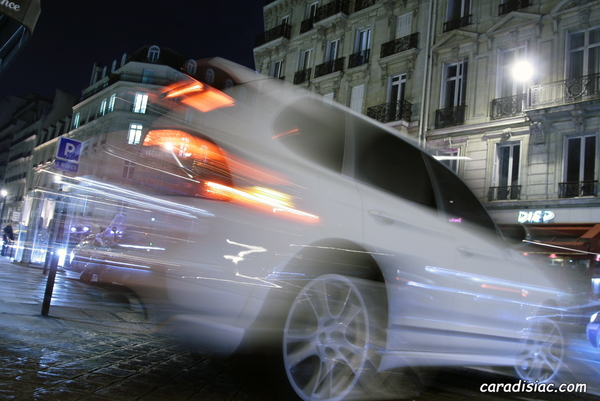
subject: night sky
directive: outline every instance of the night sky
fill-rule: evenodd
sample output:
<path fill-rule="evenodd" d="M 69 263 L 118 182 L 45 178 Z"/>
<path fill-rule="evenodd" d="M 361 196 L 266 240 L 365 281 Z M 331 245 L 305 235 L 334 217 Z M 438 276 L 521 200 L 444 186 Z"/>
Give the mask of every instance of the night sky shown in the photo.
<path fill-rule="evenodd" d="M 187 58 L 198 59 L 217 56 L 234 61 L 254 69 L 253 50 L 255 37 L 264 31 L 263 18 L 264 0 L 105 0 L 101 1 L 81 0 L 41 0 L 42 11 L 32 37 L 20 53 L 0 76 L 0 100 L 9 95 L 23 96 L 31 92 L 52 96 L 57 88 L 78 96 L 88 86 L 94 61 L 110 66 L 113 60 L 120 60 L 123 53 L 131 54 L 145 45 L 156 45 L 174 50 Z"/>

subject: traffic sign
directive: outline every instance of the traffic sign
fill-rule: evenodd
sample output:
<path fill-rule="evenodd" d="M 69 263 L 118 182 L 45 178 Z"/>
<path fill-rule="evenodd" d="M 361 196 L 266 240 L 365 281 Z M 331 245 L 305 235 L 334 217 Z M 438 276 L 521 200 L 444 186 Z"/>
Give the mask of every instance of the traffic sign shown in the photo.
<path fill-rule="evenodd" d="M 55 169 L 61 170 L 74 173 L 77 173 L 79 164 L 75 162 L 68 161 L 64 160 L 56 159 L 54 161 L 54 165 L 53 165 Z"/>
<path fill-rule="evenodd" d="M 57 149 L 56 157 L 62 159 L 74 162 L 78 162 L 79 160 L 82 142 L 64 137 L 60 137 Z"/>

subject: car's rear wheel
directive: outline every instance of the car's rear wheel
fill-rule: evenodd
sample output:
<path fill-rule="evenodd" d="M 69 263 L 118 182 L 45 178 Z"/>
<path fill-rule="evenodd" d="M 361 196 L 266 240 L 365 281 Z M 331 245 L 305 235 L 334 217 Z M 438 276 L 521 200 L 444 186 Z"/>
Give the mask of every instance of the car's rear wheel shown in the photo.
<path fill-rule="evenodd" d="M 530 328 L 525 332 L 524 343 L 524 347 L 517 357 L 515 367 L 515 369 L 520 378 L 529 382 L 547 382 L 555 378 L 563 365 L 565 342 L 563 334 L 557 322 L 549 318 L 543 317 L 535 317 Z"/>
<path fill-rule="evenodd" d="M 385 327 L 387 311 L 383 284 L 366 280 L 351 278 L 335 274 L 328 274 L 317 277 L 304 286 L 293 302 L 285 324 L 283 340 L 283 351 L 284 367 L 289 381 L 296 394 L 304 400 L 324 400 L 328 401 L 359 398 L 378 399 L 388 398 L 393 391 L 394 397 L 413 396 L 417 394 L 411 386 L 408 393 L 397 387 L 403 380 L 390 372 L 378 373 L 378 367 L 381 359 L 380 354 L 385 345 Z M 394 379 L 390 381 L 390 374 Z"/>

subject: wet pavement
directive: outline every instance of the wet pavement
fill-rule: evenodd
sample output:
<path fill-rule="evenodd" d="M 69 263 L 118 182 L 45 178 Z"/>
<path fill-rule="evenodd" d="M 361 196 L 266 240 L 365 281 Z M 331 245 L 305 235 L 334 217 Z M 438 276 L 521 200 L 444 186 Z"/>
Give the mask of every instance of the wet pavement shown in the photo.
<path fill-rule="evenodd" d="M 41 268 L 20 265 L 2 257 L 0 261 L 0 400 L 122 400 L 161 401 L 165 400 L 240 401 L 287 401 L 296 399 L 285 382 L 285 376 L 271 356 L 242 356 L 222 357 L 190 348 L 171 337 L 153 332 L 153 327 L 147 321 L 142 307 L 131 297 L 119 290 L 69 279 L 62 271 L 57 274 L 48 316 L 42 316 L 41 311 L 47 279 Z M 479 391 L 480 383 L 516 381 L 506 376 L 460 368 L 450 368 L 437 371 L 433 379 L 416 400 L 504 400 L 508 399 L 571 400 L 600 400 L 590 394 L 484 394 Z M 589 380 L 598 381 L 600 352 L 578 339 L 570 355 L 586 363 Z"/>
<path fill-rule="evenodd" d="M 40 268 L 24 266 L 2 259 L 0 263 L 0 400 L 145 400 L 287 400 L 287 395 L 276 388 L 265 388 L 258 384 L 265 379 L 256 376 L 256 368 L 250 375 L 247 368 L 254 364 L 250 357 L 225 358 L 197 352 L 179 343 L 171 337 L 154 333 L 139 304 L 115 290 L 82 283 L 68 278 L 61 271 L 57 275 L 48 316 L 42 316 L 41 311 L 47 279 Z"/>

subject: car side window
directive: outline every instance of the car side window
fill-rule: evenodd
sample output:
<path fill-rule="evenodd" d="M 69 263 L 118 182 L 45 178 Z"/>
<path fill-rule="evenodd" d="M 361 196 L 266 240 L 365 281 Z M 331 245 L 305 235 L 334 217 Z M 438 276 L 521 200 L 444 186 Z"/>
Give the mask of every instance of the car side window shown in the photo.
<path fill-rule="evenodd" d="M 330 104 L 319 99 L 311 98 L 305 98 L 294 103 L 282 111 L 275 119 L 273 125 L 273 138 L 278 140 L 287 148 L 304 158 L 341 174 L 343 160 L 345 140 L 345 116 L 343 112 Z"/>
<path fill-rule="evenodd" d="M 495 232 L 496 228 L 495 224 L 481 203 L 461 179 L 457 176 L 444 165 L 432 159 L 428 159 L 427 163 L 431 170 L 431 176 L 438 191 L 439 203 L 439 208 L 444 211 L 448 221 L 456 223 L 467 222 L 491 231 Z"/>
<path fill-rule="evenodd" d="M 354 122 L 354 129 L 356 142 L 355 179 L 377 187 L 411 201 L 430 207 L 436 208 L 435 198 L 428 171 L 425 165 L 422 152 L 417 148 L 398 137 L 386 131 L 357 118 Z"/>

